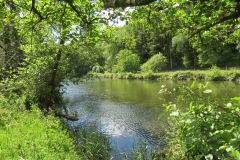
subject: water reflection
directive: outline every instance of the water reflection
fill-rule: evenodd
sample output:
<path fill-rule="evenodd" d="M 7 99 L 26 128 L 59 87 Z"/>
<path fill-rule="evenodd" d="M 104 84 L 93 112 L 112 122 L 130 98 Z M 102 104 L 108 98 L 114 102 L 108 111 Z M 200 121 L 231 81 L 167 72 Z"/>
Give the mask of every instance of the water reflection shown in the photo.
<path fill-rule="evenodd" d="M 79 115 L 79 121 L 75 122 L 71 122 L 71 125 L 78 127 L 93 125 L 97 126 L 97 130 L 108 135 L 110 139 L 111 146 L 113 150 L 112 155 L 118 155 L 122 153 L 126 153 L 131 154 L 132 148 L 137 145 L 139 141 L 144 141 L 155 148 L 159 143 L 160 138 L 164 133 L 164 129 L 167 125 L 167 116 L 162 105 L 169 97 L 162 97 L 158 92 L 162 84 L 168 88 L 172 88 L 177 85 L 190 85 L 192 82 L 179 82 L 178 84 L 171 81 L 166 82 L 152 81 L 122 80 L 102 80 L 100 81 L 91 81 L 79 84 L 79 85 L 70 84 L 66 89 L 64 96 L 68 102 L 68 106 L 72 111 L 76 111 Z M 240 85 L 238 84 L 227 82 L 220 82 L 218 83 L 209 83 L 209 88 L 213 89 L 213 95 L 220 100 L 235 96 L 240 96 Z"/>

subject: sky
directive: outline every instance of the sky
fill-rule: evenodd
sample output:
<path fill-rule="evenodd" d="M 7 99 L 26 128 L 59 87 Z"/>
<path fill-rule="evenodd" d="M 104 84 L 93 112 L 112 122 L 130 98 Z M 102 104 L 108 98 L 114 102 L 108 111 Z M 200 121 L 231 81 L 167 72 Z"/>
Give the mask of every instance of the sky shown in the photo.
<path fill-rule="evenodd" d="M 118 17 L 112 20 L 109 20 L 109 24 L 110 26 L 121 27 L 125 25 L 126 25 L 126 20 L 121 20 L 120 16 L 118 16 Z M 103 19 L 104 18 L 108 18 L 111 17 L 108 15 L 112 15 L 114 14 L 114 10 L 110 9 L 112 10 L 106 10 L 102 11 L 101 15 Z M 132 12 L 136 9 L 132 7 L 128 7 L 126 8 L 122 11 L 120 13 L 122 14 L 120 15 L 127 16 L 127 13 Z"/>

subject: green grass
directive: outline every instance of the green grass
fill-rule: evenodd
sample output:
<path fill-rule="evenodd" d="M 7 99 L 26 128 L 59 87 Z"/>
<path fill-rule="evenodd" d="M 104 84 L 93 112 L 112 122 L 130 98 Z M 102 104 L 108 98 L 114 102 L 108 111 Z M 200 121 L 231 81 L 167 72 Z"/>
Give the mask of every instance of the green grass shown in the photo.
<path fill-rule="evenodd" d="M 83 159 L 90 160 L 110 160 L 110 151 L 111 149 L 109 144 L 110 144 L 108 137 L 104 134 L 100 133 L 96 130 L 96 127 L 86 127 L 86 128 L 78 130 L 74 135 L 78 141 L 77 150 L 80 155 L 82 155 Z"/>
<path fill-rule="evenodd" d="M 30 112 L 28 111 L 20 111 L 4 109 L 1 108 L 0 113 L 0 157 L 4 159 L 49 159 L 53 160 L 66 159 L 83 159 L 78 156 L 75 148 L 73 139 L 70 136 L 66 129 L 63 128 L 59 120 L 56 119 L 52 116 L 45 117 L 38 109 Z"/>
<path fill-rule="evenodd" d="M 236 81 L 240 82 L 240 70 L 238 69 L 224 70 L 216 69 L 213 69 L 209 70 L 189 70 L 175 71 L 165 72 L 155 73 L 151 72 L 145 73 L 92 73 L 92 72 L 88 74 L 89 77 L 96 78 L 101 78 L 122 79 L 131 79 L 152 80 L 187 80 L 208 81 Z"/>
<path fill-rule="evenodd" d="M 105 160 L 110 159 L 109 152 L 109 147 L 107 137 L 104 136 L 97 133 L 87 133 L 81 130 L 76 133 L 70 132 L 65 126 L 60 119 L 57 118 L 52 115 L 45 116 L 35 105 L 31 111 L 24 110 L 24 102 L 21 98 L 13 100 L 5 97 L 0 94 L 0 159 L 13 160 L 17 159 L 42 160 L 84 160 L 86 159 L 91 160 L 100 159 Z"/>

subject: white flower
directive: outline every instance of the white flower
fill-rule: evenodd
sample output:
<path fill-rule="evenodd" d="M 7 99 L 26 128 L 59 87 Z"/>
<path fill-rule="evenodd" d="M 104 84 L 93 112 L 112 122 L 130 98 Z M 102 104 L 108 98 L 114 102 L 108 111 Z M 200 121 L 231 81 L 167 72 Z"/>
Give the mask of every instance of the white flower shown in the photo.
<path fill-rule="evenodd" d="M 211 154 L 209 154 L 205 156 L 205 159 L 208 160 L 213 160 L 213 155 Z"/>
<path fill-rule="evenodd" d="M 165 88 L 165 85 L 161 85 L 161 88 Z"/>
<path fill-rule="evenodd" d="M 159 90 L 158 94 L 164 93 L 164 90 L 162 89 L 160 90 Z"/>
<path fill-rule="evenodd" d="M 228 102 L 230 103 L 227 103 L 227 107 L 232 107 L 232 103 Z"/>
<path fill-rule="evenodd" d="M 179 7 L 180 5 L 181 4 L 177 3 L 172 6 L 174 7 Z"/>
<path fill-rule="evenodd" d="M 229 152 L 234 148 L 231 146 L 227 148 L 226 151 Z"/>
<path fill-rule="evenodd" d="M 206 89 L 203 93 L 207 94 L 212 93 L 212 90 L 208 89 Z"/>
<path fill-rule="evenodd" d="M 210 128 L 213 130 L 215 126 L 213 123 Z"/>
<path fill-rule="evenodd" d="M 177 111 L 173 112 L 169 115 L 172 116 L 177 116 L 175 117 L 179 116 L 179 112 Z"/>

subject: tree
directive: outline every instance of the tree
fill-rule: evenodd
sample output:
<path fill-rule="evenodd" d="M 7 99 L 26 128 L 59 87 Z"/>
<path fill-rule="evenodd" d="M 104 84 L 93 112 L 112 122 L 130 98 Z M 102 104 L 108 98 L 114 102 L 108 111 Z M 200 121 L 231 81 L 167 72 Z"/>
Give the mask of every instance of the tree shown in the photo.
<path fill-rule="evenodd" d="M 116 71 L 119 72 L 136 72 L 139 68 L 140 64 L 140 60 L 138 56 L 130 51 L 125 49 L 126 50 L 122 50 L 118 53 L 117 60 Z"/>
<path fill-rule="evenodd" d="M 164 70 L 167 64 L 167 60 L 166 57 L 165 57 L 160 53 L 158 54 L 157 54 L 153 56 L 145 63 L 141 66 L 141 70 L 145 72 L 159 72 Z"/>
<path fill-rule="evenodd" d="M 23 52 L 20 48 L 20 38 L 18 32 L 16 28 L 16 22 L 14 21 L 14 17 L 19 14 L 18 13 L 17 9 L 13 3 L 13 1 L 9 0 L 10 1 L 6 1 L 5 6 L 0 8 L 0 13 L 4 16 L 0 16 L 0 20 L 3 21 L 7 22 L 5 23 L 0 24 L 2 29 L 0 33 L 0 37 L 1 39 L 0 43 L 1 53 L 2 64 L 0 66 L 1 67 L 0 71 L 4 73 L 2 73 L 2 77 L 7 77 L 11 75 L 12 73 L 10 72 L 16 72 L 18 67 L 20 66 L 23 61 L 24 57 L 24 53 Z M 4 15 L 6 15 L 10 16 L 9 17 L 5 19 Z M 12 13 L 13 14 L 8 15 L 8 13 L 8 11 Z M 5 8 L 8 7 L 8 9 Z"/>
<path fill-rule="evenodd" d="M 56 1 L 46 0 L 31 1 L 23 0 L 21 1 L 10 0 L 6 1 L 1 1 L 2 6 L 1 6 L 0 10 L 5 16 L 0 15 L 1 21 L 7 21 L 13 29 L 9 28 L 2 33 L 6 33 L 6 42 L 11 34 L 20 38 L 16 41 L 18 45 L 14 45 L 18 48 L 21 48 L 24 52 L 25 57 L 24 64 L 19 71 L 17 75 L 18 81 L 24 81 L 27 85 L 20 86 L 23 95 L 24 93 L 32 103 L 38 103 L 41 107 L 41 109 L 48 111 L 56 109 L 55 104 L 60 102 L 60 98 L 61 82 L 70 75 L 65 73 L 68 66 L 63 58 L 67 58 L 70 57 L 67 52 L 68 46 L 74 47 L 78 45 L 77 42 L 84 42 L 92 45 L 98 41 L 100 30 L 97 30 L 101 27 L 98 24 L 100 17 L 97 12 L 101 8 L 101 4 L 97 2 L 93 3 L 90 1 L 83 1 L 76 3 L 72 1 Z M 12 41 L 8 43 L 13 44 Z"/>
<path fill-rule="evenodd" d="M 192 66 L 193 66 L 195 70 L 196 64 L 196 58 L 197 58 L 195 54 L 195 52 L 192 48 L 188 40 L 185 35 L 181 34 L 179 34 L 174 37 L 173 37 L 172 41 L 172 45 L 173 51 L 177 52 L 176 53 L 181 55 L 182 59 L 183 63 L 182 61 L 184 67 L 189 68 Z"/>
<path fill-rule="evenodd" d="M 14 66 L 21 68 L 16 75 L 24 79 L 23 72 L 28 72 L 28 68 L 34 74 L 33 70 L 42 75 L 33 78 L 34 83 L 38 83 L 37 78 L 40 78 L 46 88 L 50 88 L 48 97 L 44 98 L 46 102 L 43 109 L 49 110 L 58 99 L 55 95 L 60 92 L 61 83 L 68 75 L 62 73 L 71 67 L 73 73 L 85 73 L 95 65 L 87 62 L 92 61 L 98 62 L 100 58 L 90 57 L 83 57 L 92 59 L 83 64 L 83 72 L 75 68 L 73 64 L 68 64 L 66 59 L 74 59 L 75 56 L 79 58 L 80 44 L 87 44 L 87 46 L 94 46 L 100 39 L 106 35 L 101 33 L 106 29 L 106 22 L 109 17 L 103 17 L 101 11 L 106 7 L 116 7 L 137 6 L 134 11 L 128 14 L 133 18 L 122 28 L 110 28 L 116 31 L 110 39 L 108 40 L 110 47 L 104 51 L 104 56 L 107 60 L 105 64 L 111 71 L 114 65 L 118 63 L 117 53 L 121 50 L 128 50 L 132 53 L 138 54 L 142 64 L 146 62 L 149 58 L 157 53 L 161 52 L 166 58 L 171 69 L 181 67 L 182 63 L 182 59 L 192 63 L 192 55 L 198 55 L 198 62 L 202 67 L 214 64 L 221 66 L 239 63 L 239 33 L 238 29 L 239 23 L 239 1 L 206 1 L 196 0 L 192 1 L 178 0 L 168 1 L 140 0 L 136 1 L 118 0 L 113 1 L 109 0 L 99 0 L 95 1 L 85 0 L 81 1 L 67 0 L 58 1 L 48 0 L 23 0 L 19 1 L 15 0 L 1 0 L 0 15 L 1 25 L 0 29 L 1 35 L 6 37 L 0 41 L 1 55 L 4 59 L 13 60 L 10 58 L 13 52 L 19 55 L 14 57 Z M 172 38 L 180 33 L 185 35 L 190 49 L 185 53 L 184 57 L 180 54 L 174 54 L 174 47 L 172 44 Z M 39 64 L 43 64 L 47 63 L 48 70 L 42 66 L 38 68 L 33 63 L 40 60 Z M 75 48 L 77 53 L 71 50 L 68 48 Z M 29 91 L 28 95 L 31 95 L 31 90 L 29 86 Z M 108 49 L 112 52 L 106 53 Z M 128 71 L 131 69 L 120 69 Z M 129 57 L 135 57 L 136 62 L 136 55 Z M 14 44 L 14 48 L 13 46 L 8 44 Z M 9 52 L 6 52 L 6 47 Z"/>

